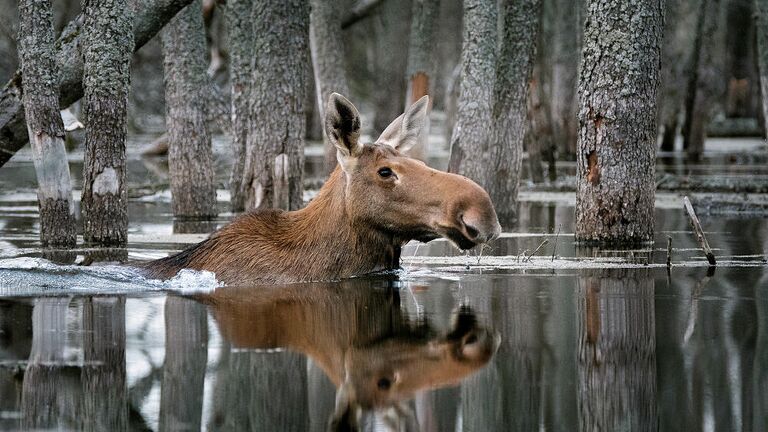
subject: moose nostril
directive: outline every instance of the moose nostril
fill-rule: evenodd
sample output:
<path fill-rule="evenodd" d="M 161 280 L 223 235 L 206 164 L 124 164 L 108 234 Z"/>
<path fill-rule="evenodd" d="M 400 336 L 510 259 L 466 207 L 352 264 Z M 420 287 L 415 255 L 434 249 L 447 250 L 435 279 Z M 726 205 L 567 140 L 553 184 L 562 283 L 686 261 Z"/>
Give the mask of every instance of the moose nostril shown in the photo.
<path fill-rule="evenodd" d="M 464 219 L 463 214 L 461 217 L 461 221 L 464 226 L 465 229 L 467 234 L 473 239 L 478 237 L 480 233 L 478 229 L 471 225 L 467 223 Z"/>

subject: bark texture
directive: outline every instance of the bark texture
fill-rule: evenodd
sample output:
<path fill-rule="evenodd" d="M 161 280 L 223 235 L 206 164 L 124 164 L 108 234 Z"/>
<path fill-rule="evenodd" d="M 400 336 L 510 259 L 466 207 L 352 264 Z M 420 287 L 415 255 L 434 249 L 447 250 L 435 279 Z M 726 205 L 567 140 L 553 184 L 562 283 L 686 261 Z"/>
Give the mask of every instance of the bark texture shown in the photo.
<path fill-rule="evenodd" d="M 411 0 L 388 0 L 381 4 L 377 14 L 373 18 L 373 30 L 375 34 L 375 52 L 374 61 L 375 84 L 373 95 L 375 109 L 373 121 L 373 135 L 377 136 L 396 118 L 403 112 L 403 102 L 406 97 L 406 71 L 408 56 L 410 22 L 411 16 Z"/>
<path fill-rule="evenodd" d="M 341 15 L 343 2 L 320 0 L 311 0 L 310 31 L 310 49 L 314 74 L 317 109 L 320 119 L 324 119 L 324 109 L 331 93 L 336 92 L 346 96 L 349 94 L 345 65 L 344 41 L 342 37 L 341 24 Z M 331 174 L 337 163 L 335 146 L 327 140 L 324 127 L 322 127 L 325 153 L 324 170 L 326 174 Z"/>
<path fill-rule="evenodd" d="M 405 107 L 406 109 L 412 104 L 427 94 L 431 94 L 432 80 L 435 74 L 435 61 L 434 57 L 437 27 L 436 23 L 439 13 L 440 0 L 413 0 L 411 29 L 410 34 L 410 44 L 408 50 L 407 76 L 408 82 Z M 409 150 L 409 156 L 422 160 L 426 160 L 428 153 L 429 128 L 430 122 L 427 116 L 417 144 Z M 432 97 L 429 102 L 434 103 Z"/>
<path fill-rule="evenodd" d="M 758 52 L 757 56 L 759 69 L 760 83 L 761 105 L 764 119 L 768 119 L 768 1 L 760 0 L 755 0 L 757 42 Z"/>
<path fill-rule="evenodd" d="M 245 210 L 245 190 L 242 181 L 245 164 L 246 145 L 248 128 L 248 104 L 250 87 L 253 38 L 251 16 L 253 0 L 231 0 L 225 7 L 225 14 L 229 43 L 229 63 L 231 94 L 231 113 L 233 152 L 233 166 L 230 179 L 231 201 L 232 211 L 237 212 Z"/>
<path fill-rule="evenodd" d="M 648 0 L 636 0 L 620 3 L 588 1 L 584 40 L 584 53 L 579 86 L 580 105 L 579 120 L 580 128 L 577 161 L 576 240 L 585 243 L 624 243 L 628 244 L 653 241 L 654 222 L 656 131 L 656 108 L 659 77 L 660 47 L 663 24 L 663 11 L 661 2 Z"/>
<path fill-rule="evenodd" d="M 124 245 L 127 241 L 127 197 L 125 185 L 125 144 L 127 132 L 127 101 L 130 82 L 130 63 L 134 45 L 132 26 L 132 16 L 126 0 L 108 0 L 102 1 L 84 0 L 85 27 L 83 84 L 84 88 L 84 117 L 86 126 L 85 159 L 81 205 L 84 229 L 83 234 L 85 242 L 106 245 Z"/>
<path fill-rule="evenodd" d="M 653 431 L 658 429 L 656 378 L 656 340 L 654 294 L 654 280 L 651 274 L 639 275 L 631 274 L 624 270 L 601 270 L 580 279 L 577 311 L 578 341 L 578 396 L 579 430 L 586 431 L 632 430 L 637 431 Z"/>
<path fill-rule="evenodd" d="M 54 246 L 73 247 L 76 243 L 76 235 L 74 209 L 70 174 L 64 142 L 64 128 L 60 113 L 58 95 L 58 70 L 55 59 L 53 26 L 50 0 L 35 1 L 27 0 L 19 3 L 20 26 L 19 47 L 24 84 L 23 102 L 27 123 L 28 136 L 32 145 L 32 151 L 38 184 L 38 198 L 40 210 L 40 238 L 43 246 Z"/>
<path fill-rule="evenodd" d="M 252 81 L 253 88 L 249 96 L 249 122 L 244 172 L 242 183 L 245 192 L 246 208 L 281 208 L 294 210 L 303 206 L 303 188 L 304 140 L 306 125 L 304 110 L 308 62 L 309 10 L 308 0 L 295 0 L 285 1 L 272 0 L 254 3 L 252 20 L 255 39 L 254 52 L 259 54 L 255 59 Z"/>
<path fill-rule="evenodd" d="M 59 101 L 61 107 L 67 107 L 83 96 L 83 57 L 81 53 L 84 15 L 80 15 L 65 27 L 56 43 L 56 63 L 59 70 Z M 12 156 L 28 142 L 22 98 L 22 78 L 20 70 L 5 86 L 0 92 L 0 167 L 6 163 Z M 131 9 L 134 13 L 134 49 L 139 49 L 145 44 L 182 8 L 192 0 L 130 0 Z"/>
<path fill-rule="evenodd" d="M 666 1 L 664 36 L 662 50 L 661 71 L 659 95 L 659 125 L 662 129 L 662 136 L 661 151 L 673 151 L 680 116 L 683 109 L 685 82 L 692 52 L 693 40 L 690 29 L 696 26 L 695 20 L 696 14 L 693 8 L 694 1 L 690 0 Z"/>
<path fill-rule="evenodd" d="M 523 141 L 526 129 L 528 82 L 535 54 L 541 4 L 539 0 L 507 1 L 500 2 L 501 32 L 497 37 L 497 12 L 494 2 L 467 0 L 464 5 L 464 43 L 462 55 L 462 72 L 457 124 L 452 138 L 449 171 L 461 174 L 471 178 L 487 190 L 496 208 L 500 223 L 504 226 L 510 226 L 515 220 Z"/>
<path fill-rule="evenodd" d="M 583 1 L 565 0 L 553 0 L 554 6 L 553 12 L 555 24 L 553 31 L 552 52 L 552 113 L 553 137 L 563 158 L 572 160 L 575 158 L 578 133 L 578 103 L 577 94 L 580 56 L 582 45 Z"/>
<path fill-rule="evenodd" d="M 715 55 L 718 32 L 718 23 L 720 16 L 720 0 L 702 0 L 700 5 L 694 43 L 694 52 L 692 56 L 685 105 L 685 120 L 682 131 L 684 148 L 686 149 L 688 158 L 692 161 L 698 161 L 703 154 L 706 135 L 714 95 L 717 91 L 718 72 L 715 62 Z"/>
<path fill-rule="evenodd" d="M 207 50 L 203 25 L 201 0 L 195 0 L 175 17 L 161 32 L 163 48 L 166 109 L 166 124 L 169 136 L 169 169 L 174 216 L 185 218 L 210 218 L 216 215 L 216 195 L 211 140 L 207 120 L 210 98 L 210 84 L 206 69 Z"/>

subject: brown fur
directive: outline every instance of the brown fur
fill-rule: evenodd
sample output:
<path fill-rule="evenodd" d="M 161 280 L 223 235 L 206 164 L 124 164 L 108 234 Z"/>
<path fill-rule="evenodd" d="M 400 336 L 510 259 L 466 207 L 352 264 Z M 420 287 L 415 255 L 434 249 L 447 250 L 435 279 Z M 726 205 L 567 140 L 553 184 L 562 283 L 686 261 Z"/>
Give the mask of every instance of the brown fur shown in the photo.
<path fill-rule="evenodd" d="M 499 339 L 496 333 L 480 326 L 471 310 L 463 308 L 456 312 L 452 330 L 441 335 L 426 325 L 414 326 L 400 309 L 398 290 L 391 288 L 371 288 L 371 282 L 353 279 L 340 283 L 314 283 L 299 287 L 288 285 L 255 289 L 251 287 L 225 287 L 210 294 L 194 296 L 197 300 L 208 305 L 222 335 L 233 347 L 262 349 L 287 348 L 308 355 L 320 366 L 337 388 L 346 392 L 347 402 L 366 408 L 389 406 L 410 398 L 418 391 L 457 384 L 462 379 L 485 365 L 495 353 Z M 378 384 L 383 377 L 392 385 L 382 389 Z"/>
<path fill-rule="evenodd" d="M 461 248 L 467 249 L 495 238 L 500 230 L 495 211 L 488 195 L 481 187 L 464 177 L 435 170 L 398 152 L 398 143 L 413 141 L 418 136 L 419 120 L 426 114 L 424 100 L 414 105 L 423 112 L 413 109 L 396 120 L 375 144 L 361 145 L 356 142 L 359 132 L 359 116 L 354 106 L 340 96 L 332 98 L 327 113 L 328 134 L 338 147 L 341 164 L 332 174 L 315 199 L 305 208 L 297 211 L 265 210 L 245 214 L 225 226 L 206 240 L 176 255 L 148 263 L 145 267 L 150 277 L 169 278 L 184 268 L 214 271 L 218 279 L 228 284 L 279 283 L 336 280 L 399 266 L 400 248 L 411 239 L 427 241 L 445 236 Z M 385 177 L 379 174 L 382 168 L 389 168 L 394 175 Z"/>

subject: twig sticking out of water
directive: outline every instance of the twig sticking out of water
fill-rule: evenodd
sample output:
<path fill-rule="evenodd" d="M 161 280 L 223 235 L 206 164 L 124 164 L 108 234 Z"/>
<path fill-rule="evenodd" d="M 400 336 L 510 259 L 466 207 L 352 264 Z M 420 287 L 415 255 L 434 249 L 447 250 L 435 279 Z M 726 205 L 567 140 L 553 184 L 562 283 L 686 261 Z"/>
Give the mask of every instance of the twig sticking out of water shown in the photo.
<path fill-rule="evenodd" d="M 687 212 L 697 240 L 700 246 L 703 250 L 711 266 L 715 266 L 716 262 L 715 257 L 705 237 L 704 232 L 688 197 L 686 195 L 683 199 L 684 206 Z"/>
<path fill-rule="evenodd" d="M 554 246 L 553 248 L 552 259 L 551 261 L 553 262 L 555 258 L 556 254 L 557 247 L 559 235 L 561 230 L 562 225 L 561 223 L 558 227 L 557 233 L 556 234 Z"/>
<path fill-rule="evenodd" d="M 541 242 L 541 243 L 532 253 L 523 259 L 523 262 L 530 262 L 531 258 L 545 245 L 548 244 L 548 240 L 546 239 Z"/>
<path fill-rule="evenodd" d="M 672 239 L 671 236 L 668 236 L 667 241 L 667 257 L 666 264 L 667 268 L 670 268 L 671 266 L 672 243 Z"/>

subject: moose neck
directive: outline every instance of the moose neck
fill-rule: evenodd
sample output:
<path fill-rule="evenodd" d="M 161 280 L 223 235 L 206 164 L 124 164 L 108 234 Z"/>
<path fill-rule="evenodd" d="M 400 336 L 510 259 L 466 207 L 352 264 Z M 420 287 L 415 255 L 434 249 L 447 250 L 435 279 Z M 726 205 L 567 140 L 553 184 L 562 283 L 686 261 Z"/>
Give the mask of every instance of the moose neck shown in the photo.
<path fill-rule="evenodd" d="M 391 269 L 399 267 L 401 245 L 406 241 L 394 235 L 357 221 L 348 212 L 346 201 L 346 179 L 342 170 L 338 166 L 316 197 L 303 209 L 289 213 L 290 232 L 293 237 L 287 246 L 297 252 L 306 251 L 314 256 L 309 257 L 302 253 L 295 254 L 296 260 L 316 259 L 316 267 L 321 265 L 326 269 L 333 269 L 337 277 L 343 278 L 367 272 Z M 317 256 L 316 251 L 320 251 L 322 256 Z"/>

